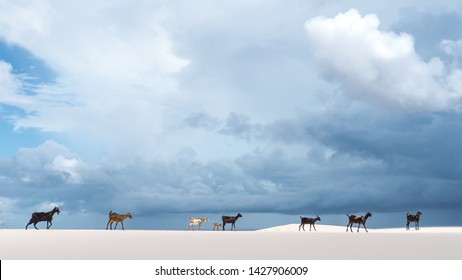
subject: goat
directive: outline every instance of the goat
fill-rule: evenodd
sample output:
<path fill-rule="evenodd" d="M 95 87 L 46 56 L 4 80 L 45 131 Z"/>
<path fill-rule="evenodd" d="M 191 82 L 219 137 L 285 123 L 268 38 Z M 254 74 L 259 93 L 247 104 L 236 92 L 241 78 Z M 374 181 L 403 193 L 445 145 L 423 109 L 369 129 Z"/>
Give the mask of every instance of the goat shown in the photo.
<path fill-rule="evenodd" d="M 132 219 L 132 215 L 129 213 L 123 215 L 110 211 L 109 214 L 109 218 L 106 229 L 107 230 L 109 226 L 112 231 L 112 226 L 113 222 L 116 222 L 114 229 L 115 230 L 119 222 L 122 224 L 122 229 L 125 230 L 124 227 L 123 221 L 127 218 L 128 218 Z"/>
<path fill-rule="evenodd" d="M 201 230 L 202 223 L 207 222 L 210 220 L 207 218 L 198 218 L 190 217 L 190 221 L 189 224 L 188 229 L 190 229 L 194 230 L 194 225 L 198 225 L 198 229 Z"/>
<path fill-rule="evenodd" d="M 221 225 L 222 224 L 216 223 L 214 223 L 213 226 L 213 231 L 219 231 L 219 229 Z"/>
<path fill-rule="evenodd" d="M 409 227 L 409 225 L 412 222 L 416 223 L 415 224 L 415 230 L 420 230 L 419 221 L 420 223 L 420 216 L 423 214 L 419 211 L 418 210 L 416 214 L 411 214 L 407 213 L 406 218 L 407 218 L 406 229 L 407 230 L 411 229 Z"/>
<path fill-rule="evenodd" d="M 60 209 L 58 207 L 54 207 L 54 209 L 48 212 L 35 212 L 33 213 L 29 222 L 26 226 L 25 228 L 27 231 L 28 226 L 31 224 L 33 224 L 35 228 L 35 229 L 39 230 L 38 229 L 36 226 L 37 223 L 43 221 L 47 221 L 47 229 L 48 229 L 52 226 L 52 222 L 53 216 L 56 212 L 58 214 L 60 213 Z"/>
<path fill-rule="evenodd" d="M 361 223 L 363 225 L 366 232 L 368 232 L 366 227 L 365 225 L 368 218 L 372 216 L 372 214 L 371 212 L 367 212 L 365 216 L 351 215 L 347 215 L 349 219 L 349 223 L 348 223 L 346 231 L 348 232 L 348 227 L 350 227 L 350 231 L 352 232 L 352 225 L 356 223 L 358 224 L 358 228 L 357 231 L 359 232 L 360 227 Z"/>
<path fill-rule="evenodd" d="M 299 227 L 299 232 L 301 227 L 305 231 L 304 227 L 306 223 L 307 224 L 310 224 L 310 232 L 311 230 L 312 225 L 314 229 L 316 232 L 315 223 L 317 221 L 321 221 L 321 219 L 317 214 L 317 216 L 316 218 L 312 218 L 304 217 L 300 216 L 301 222 L 300 226 Z"/>
<path fill-rule="evenodd" d="M 239 212 L 237 215 L 238 216 L 222 216 L 223 226 L 223 231 L 225 231 L 225 226 L 227 223 L 231 223 L 231 230 L 236 230 L 236 228 L 235 223 L 239 217 L 243 217 L 242 216 Z"/>

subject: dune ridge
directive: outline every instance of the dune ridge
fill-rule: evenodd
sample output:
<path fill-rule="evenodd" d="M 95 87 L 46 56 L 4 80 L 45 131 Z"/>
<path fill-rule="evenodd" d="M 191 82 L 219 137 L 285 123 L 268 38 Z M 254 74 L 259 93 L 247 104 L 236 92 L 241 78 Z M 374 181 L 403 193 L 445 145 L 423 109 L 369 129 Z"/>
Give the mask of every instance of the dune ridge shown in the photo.
<path fill-rule="evenodd" d="M 368 228 L 369 233 L 401 233 L 405 232 L 410 233 L 414 232 L 419 233 L 462 233 L 462 227 L 423 227 L 417 231 L 412 228 L 410 230 L 406 230 L 404 226 L 401 228 L 378 228 L 380 229 L 372 228 L 374 229 Z M 300 224 L 289 224 L 285 225 L 277 226 L 258 230 L 256 231 L 269 232 L 298 232 Z M 316 228 L 318 232 L 346 232 L 346 226 L 315 224 Z M 305 224 L 305 231 L 310 231 L 310 226 Z M 353 232 L 357 232 L 357 224 L 353 228 Z M 364 232 L 364 229 L 361 225 L 360 232 Z M 316 232 L 313 228 L 311 232 Z M 303 229 L 300 230 L 303 231 Z"/>

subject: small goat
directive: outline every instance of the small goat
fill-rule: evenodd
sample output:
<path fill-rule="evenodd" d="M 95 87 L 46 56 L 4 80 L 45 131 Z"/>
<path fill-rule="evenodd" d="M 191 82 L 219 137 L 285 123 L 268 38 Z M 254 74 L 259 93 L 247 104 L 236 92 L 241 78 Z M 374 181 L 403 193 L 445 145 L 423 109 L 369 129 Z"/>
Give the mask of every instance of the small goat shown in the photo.
<path fill-rule="evenodd" d="M 412 222 L 416 223 L 415 224 L 415 230 L 419 230 L 420 228 L 419 224 L 420 220 L 420 216 L 423 214 L 419 211 L 418 210 L 416 214 L 411 214 L 407 213 L 406 218 L 407 218 L 406 229 L 407 230 L 411 229 L 409 227 L 409 225 Z"/>
<path fill-rule="evenodd" d="M 198 229 L 201 230 L 202 223 L 207 222 L 210 220 L 207 218 L 198 218 L 190 217 L 190 221 L 189 224 L 188 229 L 190 229 L 194 230 L 194 225 L 198 225 Z"/>
<path fill-rule="evenodd" d="M 239 217 L 243 217 L 242 216 L 239 212 L 236 216 L 222 216 L 223 226 L 223 231 L 225 231 L 225 225 L 228 223 L 232 224 L 231 226 L 231 230 L 236 230 L 235 222 L 236 222 Z"/>
<path fill-rule="evenodd" d="M 43 221 L 47 221 L 47 229 L 48 229 L 52 226 L 52 222 L 53 216 L 55 213 L 59 214 L 60 212 L 59 208 L 58 207 L 54 207 L 54 209 L 49 212 L 34 212 L 29 222 L 26 226 L 25 228 L 27 231 L 28 226 L 31 224 L 33 224 L 35 228 L 35 229 L 39 230 L 38 229 L 36 226 L 37 223 Z"/>
<path fill-rule="evenodd" d="M 305 231 L 304 227 L 306 223 L 310 225 L 310 232 L 311 230 L 312 225 L 314 229 L 316 232 L 315 223 L 317 221 L 321 221 L 321 219 L 317 214 L 317 216 L 316 218 L 312 218 L 304 217 L 300 216 L 301 222 L 300 226 L 299 227 L 299 232 L 301 227 Z"/>
<path fill-rule="evenodd" d="M 219 229 L 221 226 L 222 225 L 218 223 L 214 223 L 213 226 L 213 231 L 219 231 Z"/>
<path fill-rule="evenodd" d="M 349 223 L 348 223 L 346 231 L 348 232 L 348 227 L 350 227 L 350 231 L 352 232 L 352 225 L 356 223 L 358 224 L 358 228 L 357 231 L 359 232 L 360 227 L 361 223 L 363 225 L 366 232 L 368 232 L 366 227 L 365 225 L 368 218 L 372 216 L 372 214 L 371 212 L 367 212 L 365 216 L 351 215 L 347 215 L 349 219 Z"/>
<path fill-rule="evenodd" d="M 115 230 L 119 222 L 122 224 L 122 229 L 125 230 L 124 227 L 123 221 L 127 218 L 132 218 L 132 215 L 129 213 L 123 215 L 110 211 L 109 214 L 109 218 L 106 229 L 107 230 L 109 226 L 112 231 L 112 226 L 113 222 L 116 222 L 114 229 Z"/>

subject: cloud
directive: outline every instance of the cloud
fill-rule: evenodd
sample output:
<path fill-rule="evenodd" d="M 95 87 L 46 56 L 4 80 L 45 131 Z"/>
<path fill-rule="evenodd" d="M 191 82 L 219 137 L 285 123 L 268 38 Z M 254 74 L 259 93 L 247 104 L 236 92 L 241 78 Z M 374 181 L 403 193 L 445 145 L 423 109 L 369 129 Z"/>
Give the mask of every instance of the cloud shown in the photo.
<path fill-rule="evenodd" d="M 440 202 L 445 201 L 447 206 L 456 206 L 460 192 L 451 181 L 459 179 L 459 169 L 454 161 L 460 156 L 456 149 L 455 141 L 462 137 L 456 131 L 460 131 L 457 119 L 461 116 L 457 113 L 434 114 L 430 113 L 417 113 L 399 114 L 394 116 L 375 114 L 372 108 L 364 107 L 360 110 L 312 113 L 301 114 L 296 118 L 291 118 L 264 125 L 256 125 L 249 116 L 238 118 L 236 116 L 223 119 L 207 116 L 207 119 L 213 119 L 221 126 L 213 128 L 214 133 L 223 134 L 221 127 L 229 126 L 228 120 L 245 120 L 247 141 L 256 143 L 255 149 L 243 154 L 235 160 L 238 181 L 261 186 L 261 190 L 265 190 L 266 202 L 258 202 L 258 209 L 267 211 L 268 203 L 278 204 L 277 199 L 272 200 L 272 194 L 289 203 L 293 207 L 278 210 L 292 212 L 305 207 L 319 211 L 333 211 L 358 207 L 365 209 L 379 205 L 381 211 L 393 211 L 397 209 L 404 209 L 410 205 L 417 207 L 432 207 L 436 205 L 427 195 L 415 196 L 414 193 L 438 193 L 438 189 L 443 190 L 437 195 Z M 228 136 L 242 139 L 242 130 L 229 130 Z M 395 199 L 396 193 L 402 193 L 402 199 Z M 454 197 L 446 196 L 447 192 L 453 192 Z M 296 200 L 306 195 L 308 200 Z M 445 137 L 449 132 L 452 140 Z M 212 165 L 207 165 L 203 167 L 207 169 Z"/>
<path fill-rule="evenodd" d="M 79 170 L 84 170 L 84 164 L 76 155 L 71 153 L 66 147 L 50 140 L 37 147 L 33 148 L 23 148 L 19 149 L 15 157 L 8 160 L 4 160 L 4 165 L 2 173 L 12 177 L 11 179 L 16 180 L 23 185 L 39 186 L 44 183 L 55 183 L 58 185 L 79 183 Z M 7 167 L 16 165 L 13 171 L 7 172 Z"/>
<path fill-rule="evenodd" d="M 441 41 L 440 46 L 440 47 L 444 53 L 445 53 L 448 55 L 458 57 L 462 55 L 462 39 L 460 40 L 455 41 L 453 40 L 445 40 Z"/>
<path fill-rule="evenodd" d="M 185 125 L 196 128 L 215 129 L 219 124 L 220 120 L 217 118 L 210 116 L 208 113 L 202 112 L 198 113 L 194 113 L 184 119 L 183 122 Z"/>
<path fill-rule="evenodd" d="M 20 80 L 12 72 L 12 68 L 11 64 L 5 62 L 0 60 L 0 86 L 1 90 L 0 95 L 0 102 L 6 104 L 14 106 L 23 106 L 26 101 L 25 97 L 19 94 L 22 88 L 22 84 Z"/>
<path fill-rule="evenodd" d="M 459 75 L 457 70 L 448 70 L 439 58 L 434 58 L 425 63 L 415 52 L 413 36 L 405 33 L 398 34 L 379 30 L 380 21 L 375 14 L 361 16 L 357 10 L 350 10 L 345 13 L 340 13 L 333 18 L 317 17 L 309 20 L 304 24 L 321 72 L 324 78 L 338 83 L 346 94 L 354 99 L 406 110 L 438 110 L 455 109 L 459 107 L 461 92 L 459 87 L 453 85 L 454 77 Z"/>
<path fill-rule="evenodd" d="M 178 97 L 175 93 L 178 87 L 175 77 L 190 62 L 174 53 L 174 45 L 167 30 L 161 24 L 166 15 L 164 9 L 150 5 L 137 7 L 123 3 L 115 5 L 110 1 L 87 4 L 92 8 L 75 7 L 71 4 L 45 1 L 31 5 L 24 2 L 3 1 L 0 16 L 0 34 L 8 42 L 19 45 L 28 50 L 31 54 L 45 62 L 56 74 L 56 79 L 50 83 L 36 85 L 32 93 L 25 95 L 19 95 L 27 85 L 12 82 L 19 79 L 3 64 L 1 65 L 2 77 L 9 73 L 9 100 L 4 96 L 2 102 L 21 109 L 25 114 L 12 118 L 16 129 L 34 128 L 46 132 L 65 134 L 77 139 L 82 135 L 92 135 L 82 140 L 89 149 L 98 149 L 102 146 L 107 147 L 107 152 L 117 156 L 117 150 L 128 145 L 134 149 L 134 154 L 145 154 L 151 143 L 152 136 L 162 133 L 167 108 L 176 102 Z M 122 156 L 131 156 L 127 153 Z"/>
<path fill-rule="evenodd" d="M 371 107 L 361 107 L 351 111 L 307 112 L 296 117 L 262 125 L 258 125 L 248 116 L 237 119 L 245 120 L 247 135 L 246 142 L 255 143 L 254 149 L 244 153 L 235 160 L 236 166 L 242 175 L 236 176 L 241 183 L 243 179 L 266 190 L 267 202 L 257 202 L 261 210 L 270 203 L 278 204 L 277 199 L 273 200 L 272 193 L 292 206 L 280 211 L 294 212 L 305 207 L 319 211 L 343 211 L 357 207 L 363 209 L 380 207 L 379 211 L 394 211 L 411 207 L 434 207 L 438 204 L 448 207 L 455 207 L 460 199 L 460 191 L 456 186 L 460 178 L 460 169 L 457 160 L 460 156 L 456 144 L 461 138 L 458 121 L 460 113 L 434 113 L 416 112 L 395 115 L 377 114 Z M 242 130 L 233 130 L 227 136 L 242 140 Z M 221 119 L 207 116 L 216 120 L 224 127 L 228 125 L 228 120 L 236 117 Z M 430 194 L 438 196 L 438 203 L 432 202 Z M 214 128 L 214 133 L 222 134 L 222 128 Z M 395 197 L 399 192 L 401 199 Z M 297 199 L 307 196 L 306 200 Z"/>
<path fill-rule="evenodd" d="M 6 213 L 15 206 L 17 200 L 6 197 L 0 196 L 0 213 Z M 1 217 L 0 215 L 0 218 L 4 218 L 5 217 Z"/>
<path fill-rule="evenodd" d="M 232 159 L 198 160 L 196 151 L 191 147 L 183 149 L 176 158 L 148 160 L 140 159 L 118 165 L 111 161 L 95 164 L 86 163 L 64 146 L 53 141 L 48 141 L 37 147 L 20 149 L 14 157 L 0 160 L 0 173 L 7 192 L 3 195 L 10 203 L 2 209 L 31 212 L 58 204 L 69 215 L 89 214 L 106 215 L 109 209 L 123 209 L 144 217 L 165 213 L 221 213 L 238 211 L 253 213 L 264 212 L 294 214 L 301 213 L 335 213 L 347 211 L 405 211 L 416 208 L 423 209 L 444 207 L 449 208 L 459 205 L 462 194 L 458 184 L 461 172 L 457 159 L 461 156 L 455 148 L 461 136 L 454 133 L 451 140 L 444 137 L 450 131 L 460 131 L 457 115 L 447 116 L 427 115 L 417 116 L 411 121 L 407 118 L 367 120 L 367 124 L 352 126 L 353 122 L 347 116 L 333 121 L 331 126 L 310 122 L 302 116 L 298 119 L 287 119 L 285 123 L 303 127 L 295 133 L 290 130 L 283 131 L 276 125 L 264 126 L 263 130 L 270 141 L 265 145 Z M 238 133 L 231 137 L 242 138 Z M 284 138 L 275 136 L 284 133 Z M 253 138 L 245 141 L 257 141 Z M 292 139 L 287 145 L 287 138 Z"/>
<path fill-rule="evenodd" d="M 250 119 L 247 115 L 241 114 L 237 114 L 232 111 L 226 120 L 226 122 L 219 132 L 227 135 L 231 135 L 244 138 L 244 139 L 248 139 L 255 136 L 255 134 L 258 134 L 261 129 L 261 125 L 251 123 Z"/>
<path fill-rule="evenodd" d="M 45 37 L 48 33 L 49 27 L 47 17 L 52 13 L 49 1 L 44 1 L 40 3 L 25 3 L 25 1 L 18 1 L 14 4 L 10 1 L 2 1 L 0 4 L 0 9 L 2 12 L 2 16 L 0 20 L 0 33 L 5 35 L 1 36 L 5 38 L 10 42 L 14 42 L 21 38 L 27 37 L 31 37 L 35 38 L 40 37 Z"/>

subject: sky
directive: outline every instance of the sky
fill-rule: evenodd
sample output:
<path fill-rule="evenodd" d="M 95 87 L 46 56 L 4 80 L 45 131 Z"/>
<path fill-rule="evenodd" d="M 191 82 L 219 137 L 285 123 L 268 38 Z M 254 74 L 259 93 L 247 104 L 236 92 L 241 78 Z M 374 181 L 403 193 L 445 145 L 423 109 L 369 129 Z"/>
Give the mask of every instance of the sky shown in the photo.
<path fill-rule="evenodd" d="M 205 1 L 111 1 L 50 1 L 0 0 L 0 225 L 9 228 L 24 228 L 32 213 L 60 207 L 62 213 L 53 220 L 53 228 L 105 228 L 109 211 L 132 214 L 133 219 L 125 221 L 125 227 L 132 229 L 186 229 L 190 216 L 210 218 L 211 222 L 220 222 L 222 215 L 243 214 L 237 229 L 252 229 L 300 222 L 300 216 L 321 216 L 323 224 L 347 225 L 346 214 L 373 213 L 369 227 L 404 227 L 406 212 L 423 212 L 421 226 L 462 226 L 462 4 L 455 0 L 428 1 L 414 0 L 367 1 L 245 0 Z"/>

